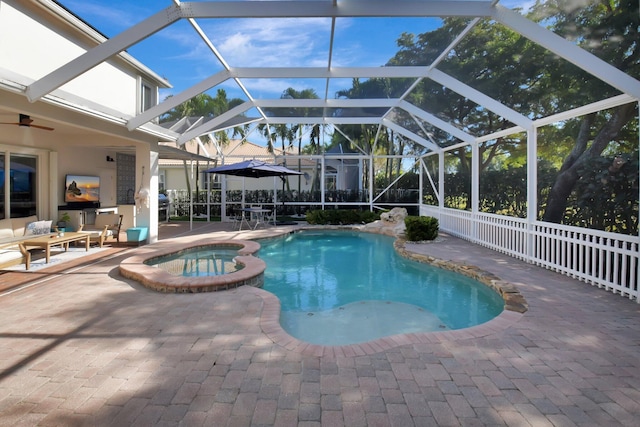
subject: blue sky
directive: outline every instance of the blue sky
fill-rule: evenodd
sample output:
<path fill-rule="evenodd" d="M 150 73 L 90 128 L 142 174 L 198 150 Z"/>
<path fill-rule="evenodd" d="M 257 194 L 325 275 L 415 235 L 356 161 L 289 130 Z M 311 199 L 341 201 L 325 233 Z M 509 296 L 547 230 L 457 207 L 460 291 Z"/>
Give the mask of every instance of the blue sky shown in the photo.
<path fill-rule="evenodd" d="M 329 55 L 330 19 L 218 19 L 196 20 L 202 29 L 229 65 L 233 67 L 326 67 Z M 179 93 L 206 78 L 222 70 L 222 66 L 187 21 L 181 20 L 129 48 L 128 52 L 159 75 L 167 79 L 174 88 L 160 91 L 160 102 L 170 95 Z M 339 67 L 362 66 L 375 67 L 384 65 L 398 50 L 396 41 L 403 32 L 418 34 L 430 31 L 438 27 L 442 21 L 435 18 L 386 18 L 350 19 L 337 19 L 331 66 Z M 108 37 L 113 37 L 139 22 L 174 4 L 172 0 L 59 0 L 63 5 Z M 333 80 L 327 91 L 326 80 L 260 79 L 242 81 L 253 98 L 279 98 L 283 92 L 290 87 L 300 91 L 311 88 L 321 97 L 333 98 L 338 90 L 352 88 L 351 79 Z M 230 80 L 207 91 L 212 97 L 220 87 L 227 92 L 227 98 L 247 98 L 234 81 Z M 531 0 L 505 0 L 500 3 L 506 7 L 525 7 L 531 4 Z M 248 140 L 262 145 L 267 143 L 262 136 L 252 132 Z M 278 51 L 271 49 L 274 44 L 280 47 Z M 255 111 L 249 111 L 248 116 L 256 116 Z"/>
<path fill-rule="evenodd" d="M 326 66 L 329 46 L 330 23 L 329 19 L 285 19 L 237 20 L 198 20 L 199 24 L 229 64 L 238 67 L 303 66 Z M 163 30 L 128 50 L 131 54 L 171 83 L 174 87 L 161 93 L 161 99 L 173 93 L 178 93 L 223 68 L 186 21 L 181 21 Z M 432 30 L 439 25 L 439 19 L 344 19 L 338 20 L 333 56 L 333 66 L 383 66 L 397 51 L 396 40 L 403 31 L 417 34 Z M 173 4 L 172 0 L 61 0 L 62 4 L 107 36 L 112 37 L 159 11 Z M 245 82 L 249 91 L 257 97 L 279 98 L 281 93 L 290 86 L 300 91 L 311 86 L 320 96 L 324 96 L 324 81 L 265 80 Z M 232 81 L 223 85 L 229 97 L 244 97 Z M 522 0 L 508 0 L 500 3 L 507 7 L 525 4 Z M 350 81 L 339 82 L 328 92 L 350 87 Z M 275 53 L 269 47 L 275 42 L 283 47 Z"/>

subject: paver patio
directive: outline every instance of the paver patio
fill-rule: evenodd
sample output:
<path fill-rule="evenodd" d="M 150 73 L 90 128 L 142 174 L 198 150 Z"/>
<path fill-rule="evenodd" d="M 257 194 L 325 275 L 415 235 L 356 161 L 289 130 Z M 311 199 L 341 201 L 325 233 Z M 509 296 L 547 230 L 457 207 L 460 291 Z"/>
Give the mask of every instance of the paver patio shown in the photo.
<path fill-rule="evenodd" d="M 443 243 L 406 246 L 410 249 L 441 258 L 472 264 L 515 284 L 526 299 L 530 309 L 510 326 L 479 337 L 435 334 L 426 342 L 410 343 L 364 356 L 312 356 L 275 344 L 261 328 L 261 315 L 265 305 L 259 291 L 246 287 L 214 293 L 194 294 L 158 294 L 118 275 L 118 262 L 137 249 L 108 252 L 107 256 L 91 263 L 48 274 L 31 274 L 31 280 L 0 295 L 0 426 L 136 425 L 235 426 L 410 426 L 417 425 L 601 426 L 640 425 L 640 304 L 591 286 L 448 236 Z M 161 229 L 161 238 L 185 232 L 184 225 L 168 224 Z M 193 234 L 211 231 L 220 225 L 197 224 Z M 238 233 L 214 232 L 211 238 L 228 238 Z"/>

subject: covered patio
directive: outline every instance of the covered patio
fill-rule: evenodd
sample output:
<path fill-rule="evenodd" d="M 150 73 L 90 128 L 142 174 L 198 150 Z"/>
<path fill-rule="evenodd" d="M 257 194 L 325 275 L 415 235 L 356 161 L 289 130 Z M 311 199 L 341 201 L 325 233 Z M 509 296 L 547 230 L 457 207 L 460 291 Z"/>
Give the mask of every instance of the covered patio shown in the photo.
<path fill-rule="evenodd" d="M 632 426 L 640 415 L 639 305 L 570 278 L 446 235 L 443 243 L 414 245 L 412 251 L 478 267 L 514 283 L 526 298 L 530 310 L 507 322 L 490 322 L 460 335 L 436 332 L 421 340 L 411 336 L 393 338 L 394 347 L 352 346 L 353 354 L 337 354 L 332 347 L 292 346 L 285 332 L 265 334 L 263 321 L 273 302 L 263 290 L 246 287 L 209 294 L 158 294 L 118 275 L 118 264 L 134 249 L 123 247 L 105 256 L 56 271 L 24 274 L 32 279 L 0 294 L 0 310 L 4 321 L 0 329 L 0 418 L 5 425 L 266 425 L 287 426 L 310 425 L 388 426 L 433 425 L 583 425 Z M 187 224 L 160 224 L 160 245 L 179 239 L 209 236 L 213 239 L 248 238 L 252 232 L 235 233 L 222 223 L 196 223 L 192 231 Z"/>

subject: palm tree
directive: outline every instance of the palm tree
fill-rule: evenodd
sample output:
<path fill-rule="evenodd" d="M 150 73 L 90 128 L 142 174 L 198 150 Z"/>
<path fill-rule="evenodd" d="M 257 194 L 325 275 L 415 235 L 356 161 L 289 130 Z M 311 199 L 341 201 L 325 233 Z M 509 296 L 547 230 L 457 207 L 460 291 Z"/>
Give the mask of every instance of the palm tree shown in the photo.
<path fill-rule="evenodd" d="M 215 98 L 205 93 L 201 93 L 170 110 L 160 118 L 160 122 L 164 123 L 172 121 L 177 121 L 183 118 L 212 118 L 220 115 L 244 101 L 237 99 L 228 100 L 225 89 L 218 89 Z M 213 132 L 213 136 L 219 144 L 223 146 L 229 143 L 228 131 Z M 191 188 L 186 161 L 182 161 L 185 165 L 185 174 L 187 189 L 191 195 Z M 212 139 L 209 134 L 198 137 L 205 144 L 212 144 Z M 240 127 L 233 128 L 233 135 L 242 134 L 245 130 Z M 199 161 L 196 159 L 196 176 L 199 178 Z M 196 180 L 196 195 L 199 195 L 199 179 Z M 197 154 L 200 154 L 200 146 L 198 143 L 197 148 Z M 184 144 L 181 148 L 187 150 Z"/>

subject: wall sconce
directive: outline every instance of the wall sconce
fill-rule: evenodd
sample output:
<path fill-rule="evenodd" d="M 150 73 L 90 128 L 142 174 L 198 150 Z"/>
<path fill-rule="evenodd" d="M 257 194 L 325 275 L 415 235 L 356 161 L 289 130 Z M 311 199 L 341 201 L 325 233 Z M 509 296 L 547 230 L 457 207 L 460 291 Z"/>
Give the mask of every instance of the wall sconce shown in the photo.
<path fill-rule="evenodd" d="M 107 155 L 106 157 L 106 161 L 109 162 L 114 162 L 114 158 Z"/>

